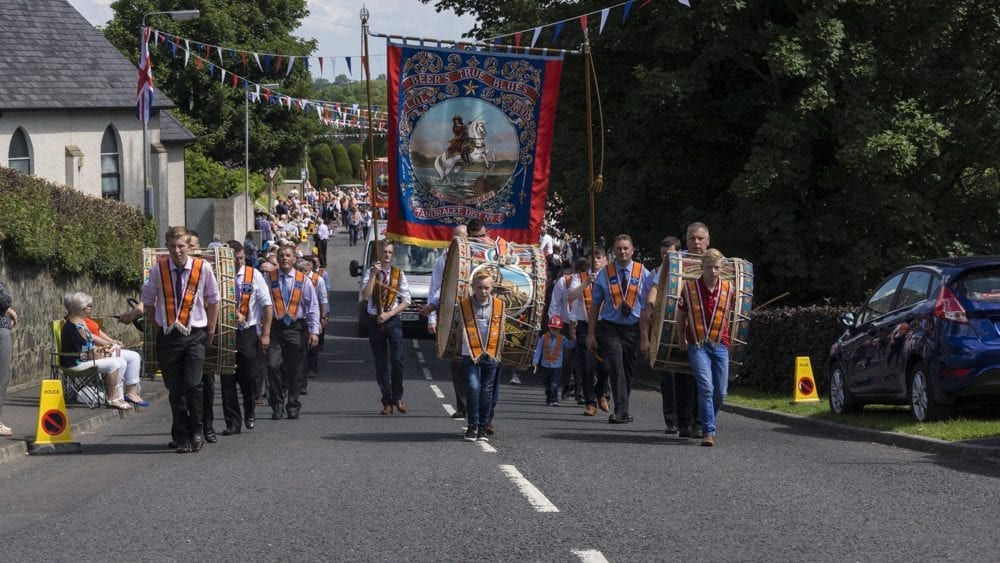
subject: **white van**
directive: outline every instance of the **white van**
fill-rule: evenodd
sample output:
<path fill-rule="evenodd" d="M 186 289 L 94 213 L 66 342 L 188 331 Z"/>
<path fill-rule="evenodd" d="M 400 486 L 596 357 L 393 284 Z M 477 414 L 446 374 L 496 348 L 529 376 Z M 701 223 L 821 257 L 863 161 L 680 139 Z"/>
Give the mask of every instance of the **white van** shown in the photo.
<path fill-rule="evenodd" d="M 427 303 L 430 279 L 434 264 L 438 257 L 445 249 L 428 248 L 397 242 L 394 245 L 393 265 L 404 272 L 408 281 L 411 298 L 411 305 L 400 314 L 404 330 L 411 334 L 426 334 L 426 319 L 418 313 Z M 373 228 L 364 244 L 362 260 L 351 260 L 350 265 L 350 273 L 352 277 L 359 277 L 358 327 L 358 336 L 367 336 L 366 309 L 367 303 L 360 295 L 360 285 L 364 272 L 372 266 L 376 260 L 376 252 Z M 380 240 L 385 239 L 385 221 L 379 221 Z"/>

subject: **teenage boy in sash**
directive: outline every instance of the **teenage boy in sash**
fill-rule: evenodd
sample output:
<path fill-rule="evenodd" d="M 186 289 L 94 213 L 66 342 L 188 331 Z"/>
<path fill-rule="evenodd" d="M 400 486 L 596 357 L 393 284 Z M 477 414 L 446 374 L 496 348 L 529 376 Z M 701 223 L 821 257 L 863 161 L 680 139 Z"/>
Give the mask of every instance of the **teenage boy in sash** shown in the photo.
<path fill-rule="evenodd" d="M 613 245 L 615 260 L 600 271 L 592 288 L 592 306 L 588 320 L 587 347 L 598 354 L 608 368 L 614 402 L 614 412 L 607 421 L 611 424 L 631 423 L 634 419 L 629 412 L 629 400 L 639 342 L 639 320 L 646 297 L 642 282 L 649 273 L 641 263 L 632 260 L 633 244 L 629 235 L 621 234 L 616 237 Z"/>
<path fill-rule="evenodd" d="M 576 272 L 570 282 L 568 297 L 568 312 L 571 329 L 579 343 L 584 343 L 587 337 L 589 313 L 592 307 L 592 287 L 597 275 L 608 264 L 604 250 L 599 248 L 593 254 L 593 270 L 590 270 L 591 262 L 586 256 L 577 258 L 574 265 Z M 608 372 L 604 363 L 596 361 L 594 353 L 584 345 L 574 346 L 573 357 L 574 368 L 582 385 L 585 404 L 584 416 L 596 416 L 598 406 L 605 412 L 609 412 L 610 408 L 607 400 Z"/>
<path fill-rule="evenodd" d="M 189 256 L 189 231 L 184 227 L 169 227 L 165 237 L 169 256 L 160 258 L 152 266 L 150 276 L 143 287 L 141 297 L 147 319 L 152 319 L 157 324 L 156 343 L 158 361 L 168 393 L 172 414 L 171 437 L 178 453 L 199 452 L 204 445 L 203 406 L 203 371 L 207 346 L 211 345 L 217 327 L 219 293 L 212 267 L 207 261 Z"/>
<path fill-rule="evenodd" d="M 730 282 L 720 278 L 724 256 L 718 250 L 708 249 L 702 256 L 702 277 L 684 282 L 678 306 L 683 312 L 679 319 L 678 328 L 685 337 L 681 339 L 680 350 L 687 352 L 697 386 L 699 415 L 702 422 L 702 446 L 713 446 L 716 429 L 715 420 L 727 394 L 729 359 L 728 349 L 730 345 L 729 328 L 734 297 L 734 290 Z"/>
<path fill-rule="evenodd" d="M 447 261 L 448 249 L 445 249 L 435 261 L 430 279 L 427 305 L 421 310 L 421 314 L 427 317 L 427 331 L 433 335 L 437 335 L 437 314 L 440 307 L 440 294 L 443 281 L 443 274 Z M 466 378 L 462 362 L 458 360 L 450 360 L 450 368 L 455 395 L 456 411 L 452 414 L 452 418 L 463 419 L 467 417 L 467 407 L 465 402 L 467 393 Z M 458 225 L 454 228 L 452 238 L 467 237 L 468 233 L 466 225 Z"/>
<path fill-rule="evenodd" d="M 487 425 L 492 418 L 495 397 L 494 390 L 504 339 L 504 302 L 492 295 L 493 279 L 488 271 L 481 269 L 473 275 L 471 296 L 460 299 L 462 327 L 462 353 L 468 388 L 467 400 L 468 424 L 464 438 L 467 441 L 487 441 Z"/>
<path fill-rule="evenodd" d="M 315 263 L 312 257 L 299 259 L 296 263 L 296 269 L 303 272 L 313 285 L 319 302 L 320 316 L 320 324 L 319 345 L 309 349 L 305 365 L 300 378 L 300 394 L 307 394 L 308 379 L 316 377 L 318 370 L 318 357 L 323 343 L 325 330 L 328 325 L 329 307 L 329 297 L 328 286 L 324 277 L 314 269 Z"/>
<path fill-rule="evenodd" d="M 367 300 L 367 315 L 369 342 L 374 356 L 376 380 L 381 392 L 382 415 L 392 415 L 394 406 L 399 413 L 407 413 L 407 408 L 403 402 L 403 360 L 404 356 L 402 323 L 399 314 L 408 307 L 411 301 L 408 282 L 405 273 L 391 265 L 395 245 L 390 241 L 381 241 L 379 259 L 365 274 L 362 281 L 362 298 Z"/>
<path fill-rule="evenodd" d="M 227 243 L 232 250 L 234 259 L 237 312 L 236 343 L 236 374 L 221 376 L 222 405 L 226 426 L 222 434 L 226 436 L 240 434 L 243 422 L 249 431 L 255 427 L 255 400 L 257 388 L 256 375 L 259 371 L 258 357 L 261 352 L 266 353 L 270 344 L 270 335 L 273 312 L 272 300 L 268 285 L 263 275 L 247 263 L 243 246 L 238 241 L 232 240 Z M 242 414 L 237 394 L 237 384 L 242 395 L 243 405 Z"/>
<path fill-rule="evenodd" d="M 294 269 L 295 245 L 282 245 L 278 252 L 278 269 L 270 272 L 267 277 L 274 308 L 274 318 L 271 325 L 268 359 L 268 402 L 272 409 L 272 420 L 281 420 L 284 411 L 288 419 L 298 419 L 300 414 L 299 385 L 303 361 L 309 348 L 317 346 L 320 329 L 319 301 L 312 284 L 303 273 Z"/>

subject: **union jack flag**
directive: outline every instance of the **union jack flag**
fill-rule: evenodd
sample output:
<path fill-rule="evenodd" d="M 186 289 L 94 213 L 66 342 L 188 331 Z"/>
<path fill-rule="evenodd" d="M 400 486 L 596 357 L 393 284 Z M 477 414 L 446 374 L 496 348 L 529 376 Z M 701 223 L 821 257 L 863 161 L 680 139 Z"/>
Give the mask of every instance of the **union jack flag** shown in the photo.
<path fill-rule="evenodd" d="M 152 29 L 148 27 L 143 27 L 139 65 L 139 69 L 137 89 L 137 118 L 144 123 L 148 123 L 150 115 L 150 109 L 153 99 L 154 92 L 153 83 L 153 78 L 148 48 L 149 36 Z"/>

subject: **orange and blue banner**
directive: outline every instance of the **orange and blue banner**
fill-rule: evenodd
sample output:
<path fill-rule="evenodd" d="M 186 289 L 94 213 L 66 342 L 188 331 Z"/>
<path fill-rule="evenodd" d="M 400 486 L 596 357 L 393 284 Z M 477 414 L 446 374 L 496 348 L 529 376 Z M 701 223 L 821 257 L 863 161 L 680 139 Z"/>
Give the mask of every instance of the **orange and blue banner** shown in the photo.
<path fill-rule="evenodd" d="M 563 59 L 514 53 L 397 44 L 390 41 L 387 46 L 389 119 L 388 167 L 389 203 L 387 229 L 391 236 L 409 243 L 446 246 L 455 227 L 477 217 L 486 223 L 491 236 L 522 244 L 538 244 L 549 184 L 551 146 Z"/>

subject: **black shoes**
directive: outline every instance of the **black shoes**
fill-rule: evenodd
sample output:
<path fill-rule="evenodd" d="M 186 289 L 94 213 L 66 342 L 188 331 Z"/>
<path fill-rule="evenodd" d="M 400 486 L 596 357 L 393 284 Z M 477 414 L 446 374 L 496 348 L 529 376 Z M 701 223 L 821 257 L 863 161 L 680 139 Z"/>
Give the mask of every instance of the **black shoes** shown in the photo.
<path fill-rule="evenodd" d="M 624 424 L 633 422 L 634 418 L 630 415 L 626 414 L 622 415 L 617 415 L 613 414 L 609 415 L 608 422 L 610 424 Z"/>
<path fill-rule="evenodd" d="M 173 441 L 168 442 L 167 447 L 169 449 L 175 450 L 179 447 L 177 442 L 172 440 Z"/>
<path fill-rule="evenodd" d="M 282 411 L 278 410 L 276 410 L 272 412 L 271 419 L 274 420 L 281 420 L 283 417 Z"/>
<path fill-rule="evenodd" d="M 300 418 L 299 417 L 299 411 L 295 410 L 289 410 L 286 415 L 287 419 L 292 419 L 292 420 Z"/>
<path fill-rule="evenodd" d="M 464 440 L 472 442 L 476 441 L 477 437 L 477 430 L 471 426 L 469 426 L 466 431 L 464 436 Z"/>
<path fill-rule="evenodd" d="M 692 436 L 692 431 L 690 427 L 686 427 L 679 430 L 678 435 L 679 438 L 691 438 Z"/>
<path fill-rule="evenodd" d="M 199 434 L 195 434 L 192 438 L 190 444 L 190 451 L 195 453 L 200 451 L 204 446 L 205 442 L 205 438 Z"/>
<path fill-rule="evenodd" d="M 188 453 L 192 452 L 192 444 L 188 441 L 182 441 L 177 443 L 176 450 L 177 453 Z"/>
<path fill-rule="evenodd" d="M 485 427 L 479 427 L 476 434 L 476 438 L 475 438 L 477 442 L 488 442 L 487 432 Z"/>
<path fill-rule="evenodd" d="M 456 419 L 463 419 L 467 416 L 465 412 L 456 411 L 456 412 L 451 415 L 451 418 Z"/>
<path fill-rule="evenodd" d="M 250 430 L 254 429 L 255 425 L 255 417 L 251 416 L 246 419 L 245 423 L 246 429 Z"/>
<path fill-rule="evenodd" d="M 230 436 L 242 433 L 241 432 L 241 425 L 237 423 L 235 426 L 226 425 L 228 426 L 222 433 L 223 436 Z"/>
<path fill-rule="evenodd" d="M 668 423 L 665 430 L 665 434 L 669 435 L 678 434 L 678 428 L 672 423 Z"/>
<path fill-rule="evenodd" d="M 204 441 L 208 443 L 217 443 L 218 439 L 216 432 L 212 429 L 206 429 L 204 433 Z"/>

